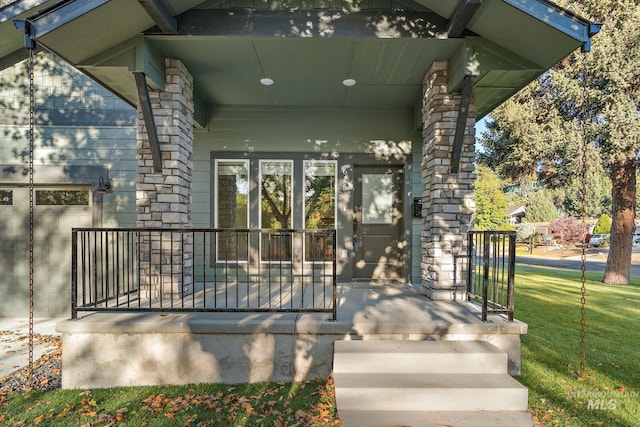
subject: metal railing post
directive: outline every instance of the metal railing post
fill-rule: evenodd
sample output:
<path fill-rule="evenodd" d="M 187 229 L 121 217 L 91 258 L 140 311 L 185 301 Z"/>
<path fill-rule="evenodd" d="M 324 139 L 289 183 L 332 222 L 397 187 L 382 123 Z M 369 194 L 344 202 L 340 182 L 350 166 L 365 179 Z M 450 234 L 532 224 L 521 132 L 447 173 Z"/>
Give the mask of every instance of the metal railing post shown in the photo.
<path fill-rule="evenodd" d="M 71 294 L 71 317 L 73 320 L 77 320 L 77 313 L 76 309 L 77 305 L 77 288 L 78 284 L 77 275 L 78 269 L 77 265 L 78 261 L 77 259 L 78 255 L 78 247 L 77 249 L 78 241 L 77 230 L 72 228 L 72 252 L 71 256 L 72 260 L 71 273 L 71 281 L 72 285 Z"/>
<path fill-rule="evenodd" d="M 337 320 L 337 257 L 336 253 L 337 243 L 337 235 L 336 230 L 333 230 L 332 243 L 332 290 L 332 295 L 333 299 L 332 304 L 332 320 L 335 321 Z"/>
<path fill-rule="evenodd" d="M 515 269 L 516 247 L 516 238 L 515 233 L 509 234 L 509 251 L 508 292 L 508 299 L 507 303 L 508 309 L 508 317 L 510 321 L 514 321 L 515 301 Z"/>
<path fill-rule="evenodd" d="M 467 258 L 467 270 L 466 274 L 467 278 L 467 288 L 466 286 L 467 294 L 467 300 L 471 299 L 472 283 L 474 263 L 473 257 L 474 245 L 474 236 L 475 238 L 473 231 L 468 233 Z"/>
<path fill-rule="evenodd" d="M 488 296 L 489 274 L 489 263 L 490 247 L 489 232 L 485 231 L 483 234 L 483 271 L 482 294 L 482 320 L 485 321 L 487 320 L 488 308 Z"/>

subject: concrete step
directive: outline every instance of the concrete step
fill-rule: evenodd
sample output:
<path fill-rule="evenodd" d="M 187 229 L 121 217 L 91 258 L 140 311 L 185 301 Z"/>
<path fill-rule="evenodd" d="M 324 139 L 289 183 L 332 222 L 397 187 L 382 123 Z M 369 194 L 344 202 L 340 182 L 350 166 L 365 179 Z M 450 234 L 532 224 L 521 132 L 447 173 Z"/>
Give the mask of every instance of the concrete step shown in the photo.
<path fill-rule="evenodd" d="M 529 413 L 522 411 L 384 411 L 340 411 L 339 415 L 344 427 L 398 427 L 402 426 L 425 427 L 537 427 L 541 425 L 535 423 Z"/>
<path fill-rule="evenodd" d="M 480 374 L 382 373 L 378 374 L 362 373 L 344 373 L 334 373 L 335 391 L 338 411 L 418 411 L 525 411 L 528 406 L 528 389 L 506 374 Z"/>
<path fill-rule="evenodd" d="M 508 358 L 506 353 L 486 341 L 387 341 L 365 340 L 363 341 L 335 341 L 333 373 L 452 373 L 456 374 L 467 373 L 473 374 L 480 373 L 507 373 Z"/>

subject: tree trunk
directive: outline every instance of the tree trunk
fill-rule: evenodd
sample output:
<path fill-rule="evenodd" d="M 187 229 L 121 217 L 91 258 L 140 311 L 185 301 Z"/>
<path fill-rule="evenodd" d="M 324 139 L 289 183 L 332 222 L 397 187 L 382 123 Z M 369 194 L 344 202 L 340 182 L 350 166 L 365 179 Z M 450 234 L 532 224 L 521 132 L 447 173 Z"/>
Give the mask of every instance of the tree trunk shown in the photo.
<path fill-rule="evenodd" d="M 610 247 L 603 282 L 607 284 L 629 284 L 633 237 L 635 230 L 635 205 L 636 183 L 636 159 L 626 159 L 614 162 L 611 166 L 612 196 L 612 221 Z"/>

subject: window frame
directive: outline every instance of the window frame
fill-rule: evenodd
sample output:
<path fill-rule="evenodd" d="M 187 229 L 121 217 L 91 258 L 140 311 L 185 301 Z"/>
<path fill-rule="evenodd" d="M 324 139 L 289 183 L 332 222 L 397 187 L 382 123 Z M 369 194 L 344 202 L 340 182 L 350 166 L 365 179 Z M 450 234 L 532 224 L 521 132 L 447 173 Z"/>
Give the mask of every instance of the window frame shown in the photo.
<path fill-rule="evenodd" d="M 251 192 L 251 163 L 249 159 L 227 158 L 221 159 L 215 158 L 214 163 L 213 174 L 214 178 L 213 185 L 213 216 L 214 228 L 221 229 L 219 222 L 219 174 L 220 164 L 228 163 L 241 164 L 245 166 L 247 186 L 247 198 L 246 219 L 247 229 L 250 228 L 250 214 Z M 222 264 L 245 264 L 249 262 L 251 245 L 249 235 L 247 235 L 247 251 L 244 255 L 245 259 L 220 259 L 220 238 L 219 233 L 215 233 L 215 262 Z"/>

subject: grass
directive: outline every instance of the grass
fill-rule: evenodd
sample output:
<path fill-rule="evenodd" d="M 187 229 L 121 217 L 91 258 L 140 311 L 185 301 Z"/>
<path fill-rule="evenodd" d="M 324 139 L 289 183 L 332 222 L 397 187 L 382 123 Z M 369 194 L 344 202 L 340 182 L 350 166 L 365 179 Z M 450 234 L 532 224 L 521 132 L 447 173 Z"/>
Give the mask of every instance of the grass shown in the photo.
<path fill-rule="evenodd" d="M 110 389 L 80 390 L 57 390 L 44 392 L 10 393 L 3 398 L 0 394 L 0 426 L 113 426 L 258 426 L 324 426 L 341 425 L 335 414 L 335 403 L 331 381 L 318 380 L 304 383 L 264 383 L 233 385 L 205 385 L 150 387 L 126 387 Z"/>
<path fill-rule="evenodd" d="M 614 286 L 601 284 L 602 274 L 587 274 L 586 288 L 585 335 L 586 356 L 585 377 L 580 376 L 580 354 L 581 284 L 579 271 L 519 265 L 516 272 L 516 317 L 529 325 L 528 334 L 522 337 L 522 376 L 517 378 L 529 388 L 529 407 L 538 419 L 548 426 L 640 426 L 640 280 L 634 279 L 631 286 Z"/>
<path fill-rule="evenodd" d="M 546 426 L 597 426 L 630 427 L 640 425 L 640 279 L 634 279 L 631 286 L 611 286 L 600 283 L 602 274 L 587 274 L 586 291 L 586 377 L 580 376 L 580 272 L 518 264 L 516 276 L 516 317 L 529 325 L 529 333 L 522 337 L 522 376 L 517 378 L 529 388 L 529 406 L 536 418 Z M 76 390 L 0 394 L 0 425 L 17 426 L 37 425 L 48 426 L 248 426 L 322 426 L 339 425 L 331 381 L 318 380 L 304 383 L 269 383 L 234 385 L 205 385 Z"/>

